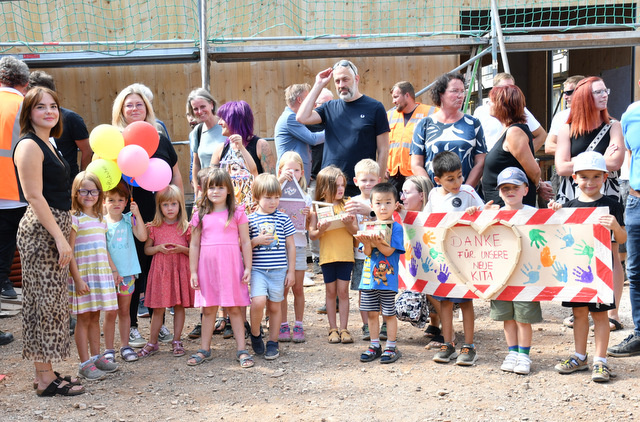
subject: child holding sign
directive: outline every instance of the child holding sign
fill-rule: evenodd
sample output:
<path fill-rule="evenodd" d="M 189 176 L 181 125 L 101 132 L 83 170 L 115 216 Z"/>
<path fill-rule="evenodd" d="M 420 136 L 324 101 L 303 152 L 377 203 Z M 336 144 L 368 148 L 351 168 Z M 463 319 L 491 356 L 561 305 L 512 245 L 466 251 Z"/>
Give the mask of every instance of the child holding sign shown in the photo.
<path fill-rule="evenodd" d="M 433 358 L 434 362 L 446 363 L 456 358 L 456 365 L 469 366 L 474 364 L 477 358 L 475 347 L 473 343 L 474 331 L 474 311 L 472 299 L 440 297 L 433 296 L 441 302 L 440 309 L 442 332 L 445 342 Z M 471 186 L 463 185 L 463 179 L 460 159 L 454 152 L 444 151 L 435 155 L 432 163 L 435 181 L 439 186 L 431 190 L 428 201 L 425 207 L 424 212 L 441 212 L 464 211 L 468 208 L 474 206 L 479 208 L 484 206 L 483 202 Z M 463 317 L 463 324 L 465 340 L 459 356 L 456 353 L 454 344 L 453 319 L 453 303 L 458 303 L 462 311 Z"/>
<path fill-rule="evenodd" d="M 610 331 L 608 315 L 607 311 L 614 308 L 616 304 L 564 302 L 561 305 L 573 308 L 574 320 L 574 331 L 575 353 L 563 362 L 555 366 L 556 371 L 562 374 L 567 374 L 588 369 L 586 348 L 589 329 L 589 312 L 594 322 L 595 352 L 592 374 L 592 380 L 596 382 L 607 382 L 610 378 L 615 376 L 607 365 L 606 355 Z M 626 241 L 627 235 L 624 225 L 623 209 L 620 203 L 601 193 L 601 189 L 608 175 L 605 159 L 601 154 L 594 151 L 587 151 L 580 154 L 573 159 L 573 178 L 581 192 L 577 198 L 566 203 L 564 207 L 594 207 L 605 206 L 609 207 L 610 215 L 600 217 L 600 224 L 613 232 L 612 244 L 613 262 L 618 258 L 618 244 Z M 556 203 L 550 203 L 550 207 L 557 209 L 562 207 Z"/>

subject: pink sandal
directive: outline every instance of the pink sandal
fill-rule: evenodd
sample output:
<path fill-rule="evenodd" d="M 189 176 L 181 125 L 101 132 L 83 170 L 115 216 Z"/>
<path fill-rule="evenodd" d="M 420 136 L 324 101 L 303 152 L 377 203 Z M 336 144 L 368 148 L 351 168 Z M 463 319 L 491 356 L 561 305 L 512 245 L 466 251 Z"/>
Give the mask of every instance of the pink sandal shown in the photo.
<path fill-rule="evenodd" d="M 151 343 L 147 343 L 141 350 L 137 352 L 137 354 L 139 358 L 143 358 L 148 357 L 158 352 L 159 351 L 159 347 L 158 343 L 153 344 Z"/>
<path fill-rule="evenodd" d="M 181 341 L 172 341 L 173 349 L 173 356 L 176 357 L 180 357 L 185 355 L 185 351 L 183 345 Z"/>

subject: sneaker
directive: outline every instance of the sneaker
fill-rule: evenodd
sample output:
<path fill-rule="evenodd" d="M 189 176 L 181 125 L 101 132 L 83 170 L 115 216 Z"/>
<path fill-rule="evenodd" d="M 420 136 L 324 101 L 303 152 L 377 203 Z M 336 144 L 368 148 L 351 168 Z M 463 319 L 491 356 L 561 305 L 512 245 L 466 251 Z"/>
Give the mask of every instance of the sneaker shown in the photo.
<path fill-rule="evenodd" d="M 192 339 L 196 339 L 201 337 L 201 325 L 199 322 L 194 328 L 188 335 L 188 337 Z"/>
<path fill-rule="evenodd" d="M 279 330 L 278 341 L 283 342 L 290 342 L 291 340 L 291 332 L 288 324 L 284 324 L 286 325 L 281 325 Z"/>
<path fill-rule="evenodd" d="M 597 382 L 606 382 L 610 381 L 610 379 L 615 377 L 616 375 L 612 373 L 608 365 L 600 361 L 593 364 L 592 377 L 592 381 Z"/>
<path fill-rule="evenodd" d="M 465 344 L 461 349 L 460 353 L 457 358 L 455 364 L 461 366 L 471 366 L 476 362 L 477 358 L 475 347 Z"/>
<path fill-rule="evenodd" d="M 511 350 L 505 358 L 500 368 L 502 371 L 509 372 L 513 372 L 518 360 L 519 353 Z"/>
<path fill-rule="evenodd" d="M 298 325 L 295 325 L 293 329 L 292 340 L 295 343 L 300 343 L 305 342 L 305 335 L 303 327 Z"/>
<path fill-rule="evenodd" d="M 139 318 L 149 318 L 150 314 L 148 309 L 144 304 L 144 298 L 141 298 L 138 305 L 137 316 Z"/>
<path fill-rule="evenodd" d="M 233 332 L 229 318 L 226 318 L 225 321 L 225 327 L 223 333 L 223 338 L 226 339 L 233 337 Z"/>
<path fill-rule="evenodd" d="M 378 346 L 370 345 L 366 351 L 361 354 L 360 359 L 361 362 L 370 362 L 378 358 L 382 355 L 382 350 L 380 346 Z"/>
<path fill-rule="evenodd" d="M 326 304 L 316 309 L 316 312 L 319 314 L 327 314 Z"/>
<path fill-rule="evenodd" d="M 370 333 L 368 324 L 363 324 L 362 329 L 362 340 L 367 341 L 371 340 L 370 339 Z"/>
<path fill-rule="evenodd" d="M 526 375 L 530 374 L 531 360 L 530 356 L 525 353 L 518 353 L 517 362 L 514 368 L 513 372 L 520 375 Z"/>
<path fill-rule="evenodd" d="M 105 372 L 97 368 L 94 362 L 89 361 L 89 362 L 80 368 L 78 374 L 83 377 L 88 381 L 92 381 L 104 379 L 106 376 Z"/>
<path fill-rule="evenodd" d="M 162 325 L 158 336 L 158 340 L 161 342 L 165 343 L 169 343 L 173 340 L 173 336 L 172 334 L 165 325 Z"/>
<path fill-rule="evenodd" d="M 314 275 L 306 272 L 303 281 L 303 287 L 308 287 L 313 286 L 315 285 L 315 281 L 311 277 Z"/>
<path fill-rule="evenodd" d="M 174 307 L 170 307 L 169 310 L 170 315 L 174 316 L 173 315 L 175 314 Z"/>
<path fill-rule="evenodd" d="M 607 355 L 617 357 L 626 357 L 635 355 L 640 354 L 640 335 L 632 333 L 620 343 L 607 349 Z"/>
<path fill-rule="evenodd" d="M 574 321 L 574 317 L 573 314 L 568 317 L 566 317 L 563 321 L 563 325 L 564 325 L 569 328 L 573 328 Z"/>
<path fill-rule="evenodd" d="M 555 370 L 561 374 L 569 374 L 574 372 L 588 369 L 587 359 L 586 355 L 584 360 L 581 360 L 574 354 L 569 357 L 569 358 L 555 366 Z"/>
<path fill-rule="evenodd" d="M 0 293 L 0 296 L 7 299 L 17 299 L 17 294 L 15 290 L 14 291 L 13 283 L 8 278 L 2 285 Z"/>
<path fill-rule="evenodd" d="M 5 345 L 10 343 L 14 341 L 14 336 L 9 332 L 5 332 L 1 330 L 0 331 L 0 345 Z"/>
<path fill-rule="evenodd" d="M 383 341 L 386 341 L 387 339 L 387 327 L 386 322 L 384 322 L 381 327 L 379 335 L 379 339 Z"/>
<path fill-rule="evenodd" d="M 452 343 L 446 343 L 441 346 L 440 351 L 435 354 L 432 360 L 439 363 L 447 363 L 456 358 L 457 354 L 455 348 Z"/>
<path fill-rule="evenodd" d="M 266 347 L 266 351 L 264 355 L 265 359 L 268 360 L 273 360 L 279 357 L 279 351 L 278 342 L 272 341 L 267 341 Z"/>
<path fill-rule="evenodd" d="M 251 344 L 255 354 L 257 355 L 261 355 L 265 353 L 265 347 L 264 342 L 261 336 L 260 335 L 256 336 L 254 336 L 250 333 Z"/>
<path fill-rule="evenodd" d="M 106 358 L 104 354 L 98 357 L 93 363 L 97 369 L 106 373 L 111 373 L 117 371 L 118 367 L 118 363 L 115 363 L 115 358 L 112 362 Z"/>
<path fill-rule="evenodd" d="M 129 345 L 136 348 L 140 348 L 144 346 L 147 342 L 141 336 L 137 327 L 131 327 L 130 330 L 129 341 Z"/>

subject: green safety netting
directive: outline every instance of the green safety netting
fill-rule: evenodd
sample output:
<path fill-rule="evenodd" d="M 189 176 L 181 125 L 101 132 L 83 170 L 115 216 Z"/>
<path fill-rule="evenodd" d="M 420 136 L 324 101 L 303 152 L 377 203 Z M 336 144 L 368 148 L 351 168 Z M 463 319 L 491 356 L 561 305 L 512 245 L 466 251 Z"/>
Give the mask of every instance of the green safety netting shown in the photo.
<path fill-rule="evenodd" d="M 329 39 L 408 38 L 439 36 L 482 36 L 491 29 L 490 0 L 280 0 L 239 0 L 235 1 L 207 0 L 207 40 L 212 43 L 265 42 L 311 42 Z M 22 1 L 0 0 L 0 53 L 19 48 L 32 52 L 79 51 L 125 52 L 164 44 L 197 46 L 200 35 L 198 20 L 198 0 L 156 0 L 146 1 L 114 0 L 54 0 Z M 614 25 L 634 29 L 638 3 L 607 0 L 526 0 L 497 0 L 503 33 L 524 33 L 546 29 L 556 31 Z"/>

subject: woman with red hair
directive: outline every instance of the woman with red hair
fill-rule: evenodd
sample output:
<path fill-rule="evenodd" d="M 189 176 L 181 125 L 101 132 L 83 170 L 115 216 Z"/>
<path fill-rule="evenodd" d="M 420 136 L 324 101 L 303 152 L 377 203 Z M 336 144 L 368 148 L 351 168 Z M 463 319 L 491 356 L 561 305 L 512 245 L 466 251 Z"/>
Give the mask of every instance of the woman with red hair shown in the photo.
<path fill-rule="evenodd" d="M 524 205 L 536 206 L 536 192 L 540 182 L 540 168 L 534 157 L 533 136 L 528 127 L 525 111 L 525 97 L 521 90 L 515 85 L 495 86 L 490 92 L 490 114 L 499 120 L 504 128 L 502 134 L 494 146 L 486 156 L 482 182 L 485 201 L 493 200 L 495 204 L 502 206 L 505 204 L 497 192 L 497 175 L 507 167 L 517 167 L 525 172 L 529 181 L 528 192 L 523 201 Z"/>

